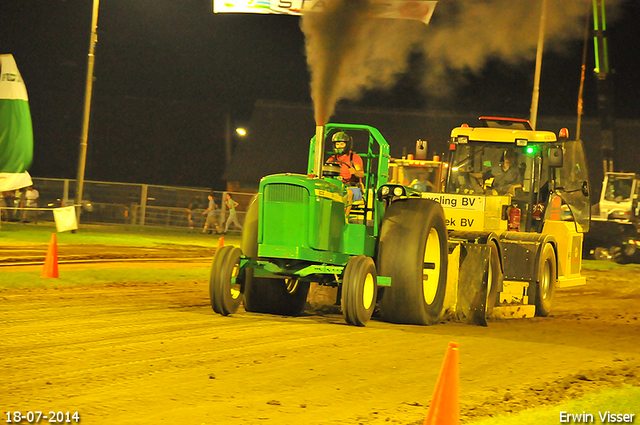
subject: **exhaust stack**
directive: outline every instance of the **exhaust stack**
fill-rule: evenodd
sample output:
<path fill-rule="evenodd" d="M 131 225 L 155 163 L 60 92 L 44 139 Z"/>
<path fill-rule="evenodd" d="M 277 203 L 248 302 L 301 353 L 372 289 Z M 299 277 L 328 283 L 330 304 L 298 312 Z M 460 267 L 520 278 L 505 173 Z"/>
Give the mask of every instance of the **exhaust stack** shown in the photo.
<path fill-rule="evenodd" d="M 315 144 L 314 159 L 314 165 L 313 174 L 318 178 L 322 178 L 322 168 L 324 161 L 324 145 L 325 125 L 317 125 L 316 128 Z"/>

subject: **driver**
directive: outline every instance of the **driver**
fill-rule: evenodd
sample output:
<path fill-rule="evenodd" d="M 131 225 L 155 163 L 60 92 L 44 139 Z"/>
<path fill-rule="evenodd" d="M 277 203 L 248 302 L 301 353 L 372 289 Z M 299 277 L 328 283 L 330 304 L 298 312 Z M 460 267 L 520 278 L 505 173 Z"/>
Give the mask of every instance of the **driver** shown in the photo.
<path fill-rule="evenodd" d="M 503 153 L 503 161 L 498 165 L 493 167 L 483 174 L 477 173 L 472 173 L 471 176 L 476 177 L 482 177 L 484 181 L 490 180 L 490 187 L 496 191 L 501 195 L 509 194 L 513 195 L 513 190 L 518 187 L 520 187 L 520 174 L 517 166 L 514 165 L 516 159 L 516 155 L 513 148 L 508 148 Z"/>
<path fill-rule="evenodd" d="M 335 154 L 330 157 L 327 161 L 337 163 L 341 166 L 340 179 L 349 187 L 348 198 L 348 203 L 362 200 L 361 178 L 364 177 L 363 164 L 362 158 L 358 154 L 353 151 L 353 138 L 343 131 L 339 131 L 333 135 L 332 140 L 334 148 Z"/>

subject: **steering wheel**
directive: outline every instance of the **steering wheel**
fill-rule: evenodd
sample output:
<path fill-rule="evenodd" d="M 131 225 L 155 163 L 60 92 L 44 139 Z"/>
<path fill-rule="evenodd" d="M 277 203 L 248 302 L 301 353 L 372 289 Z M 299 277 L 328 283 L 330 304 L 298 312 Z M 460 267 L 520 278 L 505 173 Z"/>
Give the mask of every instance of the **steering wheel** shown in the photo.
<path fill-rule="evenodd" d="M 329 158 L 324 164 L 341 165 L 341 164 L 347 167 L 347 171 L 348 169 L 351 175 L 353 175 L 354 174 L 350 172 L 350 169 L 352 166 L 343 161 L 339 160 L 336 158 Z"/>
<path fill-rule="evenodd" d="M 484 183 L 484 179 L 481 177 L 471 175 L 476 174 L 469 171 L 463 171 L 459 174 L 463 177 L 463 182 L 459 182 L 459 187 L 464 190 L 473 191 L 473 193 L 481 194 L 485 193 Z"/>
<path fill-rule="evenodd" d="M 343 161 L 341 161 L 336 158 L 330 158 L 324 163 L 327 164 L 342 164 L 346 166 L 348 167 L 346 168 L 351 168 L 351 165 L 350 165 Z"/>

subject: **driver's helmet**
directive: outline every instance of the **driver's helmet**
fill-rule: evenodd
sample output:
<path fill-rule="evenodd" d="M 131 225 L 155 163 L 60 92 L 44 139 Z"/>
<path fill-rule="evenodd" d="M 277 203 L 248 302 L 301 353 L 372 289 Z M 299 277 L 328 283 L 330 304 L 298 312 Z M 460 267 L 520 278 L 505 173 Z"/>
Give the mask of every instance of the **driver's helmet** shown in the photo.
<path fill-rule="evenodd" d="M 332 140 L 334 147 L 335 152 L 339 154 L 343 154 L 347 153 L 351 151 L 353 146 L 353 141 L 352 137 L 347 134 L 347 133 L 343 131 L 339 131 L 333 135 Z M 342 142 L 347 143 L 345 147 L 339 149 L 335 146 L 337 142 Z"/>

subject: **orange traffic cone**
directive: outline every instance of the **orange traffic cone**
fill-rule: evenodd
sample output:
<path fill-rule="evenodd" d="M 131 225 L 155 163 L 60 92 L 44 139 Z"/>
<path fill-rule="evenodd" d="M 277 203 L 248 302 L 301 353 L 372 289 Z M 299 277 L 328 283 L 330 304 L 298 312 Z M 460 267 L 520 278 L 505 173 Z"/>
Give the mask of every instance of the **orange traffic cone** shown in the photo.
<path fill-rule="evenodd" d="M 224 237 L 220 237 L 219 240 L 218 247 L 217 247 L 218 249 L 224 246 Z"/>
<path fill-rule="evenodd" d="M 56 234 L 54 233 L 51 237 L 42 272 L 41 278 L 58 278 L 58 266 L 57 245 Z"/>
<path fill-rule="evenodd" d="M 458 344 L 454 342 L 450 342 L 446 352 L 442 366 L 431 401 L 428 412 L 423 425 L 459 425 L 459 357 Z"/>

